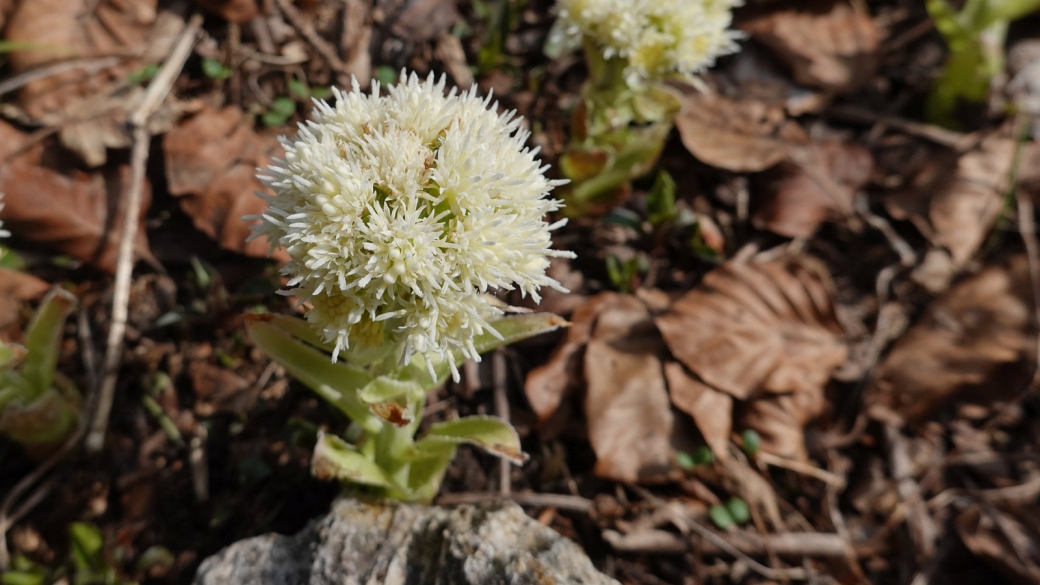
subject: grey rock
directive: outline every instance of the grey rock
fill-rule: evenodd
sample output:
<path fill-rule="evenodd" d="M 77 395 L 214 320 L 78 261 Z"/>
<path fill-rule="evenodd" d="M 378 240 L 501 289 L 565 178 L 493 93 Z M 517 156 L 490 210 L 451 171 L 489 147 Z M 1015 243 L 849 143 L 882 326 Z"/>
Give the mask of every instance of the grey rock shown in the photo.
<path fill-rule="evenodd" d="M 618 582 L 598 572 L 578 545 L 528 517 L 519 506 L 511 503 L 447 508 L 397 504 L 367 504 L 345 498 L 336 503 L 330 513 L 294 536 L 266 535 L 237 542 L 201 563 L 193 585 L 597 585 L 618 585 Z"/>

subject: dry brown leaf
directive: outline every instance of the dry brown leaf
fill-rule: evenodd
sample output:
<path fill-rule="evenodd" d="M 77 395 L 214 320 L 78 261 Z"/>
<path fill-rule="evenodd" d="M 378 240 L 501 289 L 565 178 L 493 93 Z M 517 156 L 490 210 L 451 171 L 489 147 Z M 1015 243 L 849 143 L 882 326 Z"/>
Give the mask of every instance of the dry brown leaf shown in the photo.
<path fill-rule="evenodd" d="M 961 512 L 954 523 L 957 534 L 972 553 L 999 571 L 1011 583 L 1030 585 L 1040 581 L 1040 536 L 1035 530 L 1035 521 L 1032 531 L 1015 518 L 1036 518 L 1039 511 L 1035 505 L 1026 505 L 1027 510 L 1017 510 L 1013 516 L 992 506 L 981 507 L 976 505 Z"/>
<path fill-rule="evenodd" d="M 5 226 L 22 239 L 47 245 L 110 273 L 115 272 L 119 236 L 122 224 L 118 209 L 129 184 L 130 170 L 128 166 L 111 166 L 94 173 L 72 171 L 66 174 L 41 165 L 41 149 L 36 148 L 0 166 L 0 191 L 5 194 L 2 216 Z M 151 259 L 144 225 L 141 221 L 135 246 L 138 257 Z M 12 143 L 25 142 L 25 136 L 0 121 L 0 141 L 10 137 Z M 150 190 L 146 182 L 142 205 L 142 217 L 150 203 Z M 55 161 L 56 168 L 68 169 L 69 165 Z"/>
<path fill-rule="evenodd" d="M 699 286 L 674 302 L 669 312 L 657 318 L 656 323 L 672 354 L 708 386 L 743 401 L 750 401 L 745 410 L 744 425 L 759 431 L 763 438 L 763 449 L 779 455 L 805 458 L 803 426 L 822 412 L 824 388 L 832 373 L 847 357 L 847 349 L 840 339 L 841 330 L 836 322 L 830 297 L 829 278 L 823 268 L 805 258 L 793 261 L 752 264 L 729 263 L 707 274 Z M 704 437 L 715 436 L 713 448 L 721 448 L 718 430 L 697 420 Z M 673 402 L 677 387 L 672 385 Z"/>
<path fill-rule="evenodd" d="M 805 133 L 793 123 L 786 121 L 783 107 L 749 99 L 738 101 L 719 95 L 690 90 L 686 93 L 682 110 L 674 122 L 685 146 L 697 159 L 713 166 L 735 172 L 755 172 L 767 169 L 786 159 L 792 146 L 808 143 Z"/>
<path fill-rule="evenodd" d="M 40 299 L 51 287 L 48 283 L 28 274 L 0 267 L 0 332 L 19 321 L 19 310 L 23 302 Z"/>
<path fill-rule="evenodd" d="M 898 417 L 910 421 L 919 421 L 945 404 L 972 402 L 984 404 L 1012 396 L 1024 387 L 1029 374 L 1029 362 L 1033 347 L 1031 309 L 1032 299 L 1026 257 L 1016 257 L 1009 265 L 991 267 L 957 285 L 932 303 L 921 318 L 896 344 L 878 366 L 874 380 L 864 396 L 865 403 L 878 418 Z"/>
<path fill-rule="evenodd" d="M 390 31 L 399 38 L 419 43 L 430 41 L 449 31 L 452 26 L 460 17 L 454 0 L 409 0 L 390 24 Z"/>
<path fill-rule="evenodd" d="M 732 426 L 733 402 L 732 397 L 705 384 L 694 377 L 680 363 L 669 361 L 664 364 L 665 374 L 672 404 L 692 417 L 698 429 L 718 460 L 726 461 L 729 456 L 729 445 Z"/>
<path fill-rule="evenodd" d="M 651 312 L 661 301 L 652 291 L 642 294 L 643 298 L 606 291 L 591 298 L 575 310 L 567 336 L 547 364 L 531 372 L 525 383 L 525 394 L 544 427 L 568 422 L 570 413 L 568 395 L 584 389 L 584 408 L 590 442 L 597 457 L 595 472 L 598 476 L 623 481 L 660 481 L 674 468 L 674 446 L 679 441 L 688 441 L 690 435 L 682 428 L 676 428 L 662 367 L 663 344 L 652 320 Z"/>
<path fill-rule="evenodd" d="M 670 443 L 674 420 L 662 370 L 661 355 L 663 346 L 646 305 L 635 297 L 618 295 L 613 307 L 600 313 L 585 353 L 584 372 L 587 385 L 585 408 L 590 442 L 597 457 L 595 472 L 597 476 L 623 481 L 649 481 L 665 479 L 675 457 Z"/>
<path fill-rule="evenodd" d="M 839 339 L 840 329 L 835 321 L 829 295 L 829 280 L 824 270 L 802 260 L 789 263 L 779 262 L 743 264 L 729 263 L 709 273 L 698 287 L 677 300 L 668 313 L 657 318 L 656 322 L 672 353 L 706 383 L 741 400 L 752 398 L 761 392 L 785 393 L 821 388 L 829 378 L 831 370 L 844 361 L 848 350 Z"/>
<path fill-rule="evenodd" d="M 856 192 L 869 181 L 874 163 L 869 152 L 856 144 L 831 141 L 791 150 L 790 160 L 781 164 L 774 173 L 766 173 L 763 197 L 759 197 L 753 216 L 756 226 L 784 236 L 806 238 L 812 235 L 823 221 L 845 217 L 853 212 L 853 200 Z"/>
<path fill-rule="evenodd" d="M 909 190 L 886 200 L 886 208 L 895 218 L 912 220 L 933 243 L 949 250 L 956 265 L 961 266 L 968 262 L 981 245 L 1000 213 L 1010 177 L 1015 150 L 1015 141 L 991 135 L 974 149 L 960 156 L 953 171 L 943 166 L 929 167 L 922 171 Z"/>
<path fill-rule="evenodd" d="M 247 117 L 236 107 L 228 107 L 221 110 L 206 108 L 168 132 L 163 142 L 169 193 L 180 198 L 182 209 L 191 217 L 196 228 L 208 235 L 226 249 L 256 257 L 266 257 L 270 246 L 264 238 L 247 242 L 250 224 L 242 220 L 242 216 L 262 213 L 266 206 L 266 202 L 255 194 L 264 188 L 256 177 L 256 168 L 268 165 L 274 157 L 280 156 L 285 152 L 274 136 L 255 134 Z M 287 258 L 283 249 L 271 256 L 283 261 Z"/>
<path fill-rule="evenodd" d="M 157 0 L 33 0 L 19 3 L 6 28 L 6 40 L 30 44 L 34 48 L 11 52 L 8 59 L 15 74 L 44 67 L 69 58 L 112 58 L 111 62 L 89 64 L 30 81 L 19 92 L 18 103 L 28 117 L 36 123 L 56 128 L 63 144 L 76 153 L 91 167 L 105 163 L 106 149 L 129 146 L 130 139 L 125 122 L 141 91 L 140 87 L 128 85 L 127 76 L 147 64 L 160 62 L 167 55 L 184 24 L 182 17 L 170 12 L 157 13 Z M 158 132 L 164 130 L 171 115 L 159 115 L 149 129 Z"/>
<path fill-rule="evenodd" d="M 565 399 L 575 388 L 581 384 L 585 346 L 591 337 L 593 327 L 600 312 L 619 302 L 621 295 L 611 292 L 605 292 L 592 297 L 576 308 L 570 320 L 572 325 L 567 329 L 565 338 L 555 350 L 547 363 L 531 371 L 526 378 L 524 390 L 529 404 L 542 425 L 547 425 L 565 403 Z"/>
<path fill-rule="evenodd" d="M 883 35 L 870 17 L 852 4 L 840 0 L 819 2 L 799 2 L 796 9 L 782 9 L 744 21 L 740 27 L 751 34 L 752 38 L 776 52 L 777 56 L 791 67 L 794 77 L 799 83 L 836 92 L 849 91 L 870 80 L 878 66 L 879 48 Z"/>
<path fill-rule="evenodd" d="M 259 14 L 259 10 L 256 0 L 195 0 L 195 3 L 205 10 L 212 13 L 220 16 L 229 22 L 240 24 L 247 22 L 255 17 Z"/>

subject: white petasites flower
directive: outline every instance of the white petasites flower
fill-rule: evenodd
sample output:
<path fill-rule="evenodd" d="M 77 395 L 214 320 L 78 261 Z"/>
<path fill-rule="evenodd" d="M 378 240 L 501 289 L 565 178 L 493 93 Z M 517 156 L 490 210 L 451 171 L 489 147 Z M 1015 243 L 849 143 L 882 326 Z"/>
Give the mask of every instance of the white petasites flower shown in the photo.
<path fill-rule="evenodd" d="M 284 268 L 290 293 L 310 303 L 307 318 L 335 348 L 333 357 L 356 342 L 369 346 L 403 341 L 405 360 L 416 352 L 438 359 L 447 359 L 457 377 L 452 351 L 478 360 L 472 337 L 489 330 L 488 320 L 501 313 L 485 296 L 492 289 L 516 289 L 537 299 L 539 287 L 563 288 L 545 273 L 550 257 L 574 257 L 570 252 L 552 250 L 550 232 L 564 223 L 548 225 L 543 216 L 560 208 L 560 202 L 546 197 L 560 181 L 548 180 L 534 150 L 524 146 L 529 135 L 513 112 L 501 115 L 473 90 L 460 94 L 453 88 L 446 96 L 444 77 L 422 81 L 413 73 L 381 97 L 378 83 L 365 95 L 354 81 L 352 92 L 334 90 L 335 106 L 317 100 L 313 120 L 301 126 L 295 140 L 282 139 L 287 153 L 259 176 L 275 192 L 252 237 L 266 236 L 273 247 L 284 246 L 291 259 Z"/>
<path fill-rule="evenodd" d="M 556 9 L 557 19 L 550 33 L 550 44 L 565 50 L 575 50 L 588 41 L 601 51 L 606 59 L 618 58 L 626 60 L 625 79 L 631 87 L 650 79 L 660 79 L 672 74 L 692 75 L 712 65 L 717 58 L 737 51 L 740 34 L 729 29 L 732 19 L 732 10 L 742 0 L 557 0 Z"/>

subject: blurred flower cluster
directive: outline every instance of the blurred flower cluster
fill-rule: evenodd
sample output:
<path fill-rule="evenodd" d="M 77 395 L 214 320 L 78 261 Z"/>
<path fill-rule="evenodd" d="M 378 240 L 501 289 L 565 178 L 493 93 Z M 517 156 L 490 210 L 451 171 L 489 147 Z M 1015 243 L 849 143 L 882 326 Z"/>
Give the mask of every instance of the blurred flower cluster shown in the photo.
<path fill-rule="evenodd" d="M 576 50 L 588 42 L 607 59 L 619 58 L 625 60 L 624 78 L 629 86 L 635 87 L 649 80 L 662 79 L 672 74 L 692 75 L 712 65 L 717 57 L 736 52 L 738 33 L 729 29 L 732 18 L 731 10 L 741 2 L 735 0 L 557 0 L 557 19 L 551 32 L 549 43 L 565 51 Z"/>

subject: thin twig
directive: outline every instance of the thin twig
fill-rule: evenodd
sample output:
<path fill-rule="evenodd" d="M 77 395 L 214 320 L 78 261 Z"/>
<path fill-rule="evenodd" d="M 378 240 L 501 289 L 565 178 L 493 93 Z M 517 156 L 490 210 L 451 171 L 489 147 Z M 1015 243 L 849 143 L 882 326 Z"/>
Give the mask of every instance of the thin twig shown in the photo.
<path fill-rule="evenodd" d="M 704 538 L 697 542 L 697 550 L 706 554 L 731 554 L 736 551 L 745 555 L 763 555 L 770 549 L 783 557 L 844 558 L 849 548 L 845 539 L 838 534 L 828 533 L 788 533 L 763 535 L 745 531 L 741 531 L 720 535 L 704 527 L 703 529 L 714 538 Z M 616 551 L 634 553 L 680 554 L 689 551 L 693 543 L 686 537 L 661 529 L 641 529 L 625 534 L 610 530 L 604 531 L 603 537 Z M 719 545 L 720 540 L 727 545 Z"/>
<path fill-rule="evenodd" d="M 148 87 L 136 109 L 129 115 L 129 122 L 133 130 L 133 147 L 131 157 L 131 182 L 128 192 L 118 251 L 111 322 L 106 345 L 102 377 L 98 394 L 98 405 L 86 441 L 86 447 L 89 453 L 98 453 L 103 446 L 120 366 L 128 313 L 128 307 L 134 255 L 134 246 L 138 229 L 150 140 L 147 122 L 164 100 L 180 73 L 197 39 L 202 20 L 201 15 L 194 15 L 182 32 L 168 58 Z"/>
<path fill-rule="evenodd" d="M 510 420 L 510 411 L 507 393 L 508 379 L 507 365 L 504 353 L 496 350 L 492 355 L 492 368 L 495 412 L 498 417 L 507 422 Z M 511 462 L 505 459 L 499 459 L 499 490 L 505 497 L 511 493 Z"/>
<path fill-rule="evenodd" d="M 453 505 L 511 501 L 523 506 L 536 507 L 550 507 L 582 513 L 589 513 L 594 507 L 594 502 L 587 498 L 562 494 L 520 492 L 506 495 L 496 492 L 467 492 L 461 493 L 444 494 L 437 499 L 437 504 L 448 506 Z"/>
<path fill-rule="evenodd" d="M 936 126 L 913 121 L 895 116 L 883 114 L 857 106 L 840 105 L 829 107 L 823 115 L 854 123 L 881 124 L 953 149 L 959 152 L 963 152 L 971 149 L 981 141 L 981 137 L 978 133 L 964 134 L 955 132 Z"/>
<path fill-rule="evenodd" d="M 290 0 L 276 0 L 277 4 L 282 13 L 292 26 L 312 47 L 333 70 L 342 75 L 348 73 L 348 67 L 338 56 L 335 48 L 317 33 L 314 28 L 292 4 Z"/>
<path fill-rule="evenodd" d="M 0 82 L 0 95 L 6 94 L 22 87 L 33 81 L 59 75 L 70 71 L 83 70 L 88 76 L 116 65 L 130 57 L 107 56 L 99 58 L 79 58 L 62 61 L 26 71 Z"/>
<path fill-rule="evenodd" d="M 755 459 L 760 462 L 771 466 L 783 468 L 805 476 L 815 478 L 828 485 L 842 490 L 845 486 L 845 480 L 841 477 L 837 475 L 808 464 L 797 461 L 786 459 L 763 451 L 756 453 Z"/>

